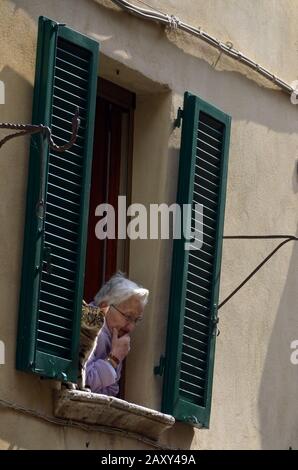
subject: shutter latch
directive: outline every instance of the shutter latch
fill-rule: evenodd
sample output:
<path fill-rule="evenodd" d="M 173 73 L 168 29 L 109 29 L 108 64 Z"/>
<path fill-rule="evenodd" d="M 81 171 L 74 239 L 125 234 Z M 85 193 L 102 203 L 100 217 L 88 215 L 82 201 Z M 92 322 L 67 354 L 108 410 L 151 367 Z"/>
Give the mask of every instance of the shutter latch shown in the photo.
<path fill-rule="evenodd" d="M 154 374 L 162 376 L 164 372 L 165 366 L 165 358 L 162 354 L 160 357 L 159 365 L 154 367 Z"/>
<path fill-rule="evenodd" d="M 174 122 L 174 128 L 180 128 L 181 124 L 181 120 L 183 119 L 184 115 L 183 110 L 179 107 L 177 111 L 177 116 Z"/>

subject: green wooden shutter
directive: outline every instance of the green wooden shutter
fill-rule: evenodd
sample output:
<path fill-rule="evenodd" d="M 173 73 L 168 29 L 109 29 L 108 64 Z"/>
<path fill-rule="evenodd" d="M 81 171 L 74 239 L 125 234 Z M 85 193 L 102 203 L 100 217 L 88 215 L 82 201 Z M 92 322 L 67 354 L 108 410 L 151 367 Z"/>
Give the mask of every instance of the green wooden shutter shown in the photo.
<path fill-rule="evenodd" d="M 178 420 L 189 422 L 194 425 L 208 427 L 210 413 L 216 334 L 217 305 L 218 301 L 223 228 L 231 118 L 214 107 L 193 95 L 186 93 L 184 101 L 182 133 L 177 201 L 179 205 L 192 204 L 192 223 L 194 214 L 194 203 L 203 204 L 203 244 L 200 250 L 185 250 L 185 240 L 181 238 L 174 241 L 170 300 L 162 410 L 173 415 Z"/>
<path fill-rule="evenodd" d="M 53 139 L 59 146 L 70 140 L 72 118 L 77 106 L 81 122 L 76 142 L 70 149 L 62 153 L 47 149 L 43 176 L 45 180 L 44 197 L 46 204 L 44 225 L 36 216 L 36 207 L 39 199 L 40 183 L 40 149 L 39 140 L 32 140 L 30 152 L 25 230 L 17 350 L 17 368 L 60 380 L 76 381 L 81 309 L 83 290 L 92 155 L 99 49 L 98 43 L 87 37 L 44 17 L 40 17 L 39 24 L 35 82 L 33 106 L 33 124 L 47 124 L 52 130 Z"/>

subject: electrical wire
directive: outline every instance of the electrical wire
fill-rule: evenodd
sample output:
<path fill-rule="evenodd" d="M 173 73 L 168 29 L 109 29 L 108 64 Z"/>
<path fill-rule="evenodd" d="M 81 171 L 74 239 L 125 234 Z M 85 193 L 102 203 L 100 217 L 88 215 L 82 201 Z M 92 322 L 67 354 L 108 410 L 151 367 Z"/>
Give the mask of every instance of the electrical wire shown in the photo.
<path fill-rule="evenodd" d="M 265 235 L 253 236 L 244 235 L 240 236 L 224 236 L 223 239 L 282 239 L 286 239 L 278 245 L 246 278 L 242 281 L 240 285 L 233 290 L 231 294 L 226 297 L 218 306 L 218 310 L 224 305 L 244 286 L 261 268 L 280 248 L 290 241 L 298 241 L 297 237 L 290 235 Z"/>
<path fill-rule="evenodd" d="M 180 29 L 194 36 L 198 37 L 213 47 L 219 50 L 226 55 L 233 58 L 235 60 L 244 64 L 248 67 L 272 82 L 278 87 L 289 94 L 295 93 L 295 97 L 297 94 L 296 90 L 290 85 L 280 78 L 276 76 L 267 69 L 251 59 L 240 51 L 234 48 L 232 43 L 229 42 L 225 43 L 212 36 L 200 28 L 196 28 L 180 20 L 178 17 L 157 11 L 152 8 L 150 10 L 138 7 L 125 0 L 110 0 L 123 10 L 140 18 L 161 23 L 173 29 Z"/>

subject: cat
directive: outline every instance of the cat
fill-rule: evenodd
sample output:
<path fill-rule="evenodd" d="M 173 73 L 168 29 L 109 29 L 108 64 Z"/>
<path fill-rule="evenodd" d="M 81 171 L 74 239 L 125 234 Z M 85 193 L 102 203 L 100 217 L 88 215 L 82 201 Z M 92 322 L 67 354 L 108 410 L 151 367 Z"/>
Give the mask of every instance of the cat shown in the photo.
<path fill-rule="evenodd" d="M 86 385 L 86 364 L 89 358 L 95 350 L 98 335 L 104 323 L 104 312 L 100 308 L 100 307 L 89 305 L 83 300 L 81 322 L 80 337 L 79 354 L 78 371 L 77 384 L 67 382 L 67 388 L 81 390 L 90 392 L 90 388 Z"/>

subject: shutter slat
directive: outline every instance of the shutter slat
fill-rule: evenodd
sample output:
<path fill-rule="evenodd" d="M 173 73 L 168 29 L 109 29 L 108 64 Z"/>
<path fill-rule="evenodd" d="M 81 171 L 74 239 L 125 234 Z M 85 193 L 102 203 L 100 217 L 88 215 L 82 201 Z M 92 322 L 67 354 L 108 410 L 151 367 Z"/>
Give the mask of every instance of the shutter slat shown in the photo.
<path fill-rule="evenodd" d="M 49 300 L 53 302 L 58 302 L 56 303 L 60 305 L 70 309 L 70 306 L 72 302 L 72 300 L 56 293 L 53 293 L 46 290 L 47 287 L 43 281 L 42 282 L 40 291 L 41 297 L 41 299 L 46 301 Z"/>
<path fill-rule="evenodd" d="M 51 324 L 55 324 L 56 328 L 57 327 L 65 328 L 67 330 L 71 330 L 71 318 L 69 318 L 52 313 L 48 311 L 44 311 L 43 309 L 40 309 L 40 321 L 46 321 Z"/>
<path fill-rule="evenodd" d="M 53 185 L 49 182 L 49 189 L 53 189 L 52 193 L 51 191 L 48 192 L 48 196 L 50 197 L 50 201 L 56 202 L 56 205 L 59 205 L 59 202 L 62 206 L 66 204 L 66 208 L 76 214 L 77 214 L 76 209 L 78 210 L 79 206 L 79 203 L 66 198 L 62 195 L 55 194 L 55 190 L 60 191 L 58 192 L 63 191 L 62 189 L 57 186 Z M 51 199 L 52 196 L 53 199 Z"/>
<path fill-rule="evenodd" d="M 79 222 L 75 222 L 65 218 L 64 219 L 56 214 L 50 213 L 52 212 L 47 212 L 47 223 L 59 227 L 59 228 L 70 232 L 76 235 L 77 235 L 77 231 L 76 230 Z"/>
<path fill-rule="evenodd" d="M 200 121 L 199 124 L 199 130 L 197 135 L 199 139 L 201 137 L 204 142 L 208 142 L 209 144 L 213 146 L 217 149 L 221 149 L 222 141 L 222 139 L 220 138 L 216 138 L 208 133 L 206 127 L 205 130 L 203 128 L 204 124 L 201 128 L 200 125 Z"/>
<path fill-rule="evenodd" d="M 42 297 L 40 300 L 40 304 L 43 305 L 42 310 L 46 313 L 53 314 L 51 313 L 57 312 L 55 313 L 60 313 L 60 315 L 69 315 L 69 320 L 71 320 L 72 314 L 72 310 L 68 308 L 61 304 L 61 306 L 59 303 L 59 305 L 49 301 L 50 300 L 44 300 Z"/>
<path fill-rule="evenodd" d="M 59 185 L 54 183 L 56 183 L 56 176 L 51 174 L 49 174 L 49 178 L 48 185 L 50 191 L 49 192 L 56 197 L 58 197 L 58 195 L 62 195 L 62 199 L 63 198 L 67 201 L 78 206 L 79 206 L 80 198 L 80 190 L 79 192 L 80 186 L 78 185 L 77 184 L 75 190 L 71 190 L 64 187 L 59 186 Z"/>
<path fill-rule="evenodd" d="M 68 122 L 68 126 L 72 121 L 73 115 L 73 110 L 69 111 L 64 108 L 57 106 L 57 104 L 53 104 L 53 119 L 63 120 L 64 121 Z M 80 132 L 84 130 L 85 130 L 85 125 L 86 121 L 85 117 L 84 117 L 80 115 Z"/>
<path fill-rule="evenodd" d="M 195 190 L 193 191 L 194 197 L 194 202 L 197 203 L 202 204 L 204 208 L 204 212 L 205 211 L 207 207 L 209 215 L 211 213 L 213 217 L 216 218 L 216 211 L 217 203 L 208 197 L 204 195 L 204 192 L 200 187 L 199 190 Z"/>
<path fill-rule="evenodd" d="M 67 328 L 56 323 L 51 323 L 50 321 L 40 320 L 39 319 L 40 328 L 41 330 L 45 329 L 46 332 L 47 330 L 55 334 L 55 332 L 60 336 L 67 338 L 70 338 L 71 336 L 71 328 Z"/>
<path fill-rule="evenodd" d="M 209 304 L 209 299 L 204 298 L 203 296 L 197 295 L 189 290 L 190 289 L 186 289 L 186 304 L 191 304 L 190 307 L 191 308 L 196 309 L 194 308 L 202 307 L 208 309 L 210 302 Z"/>
<path fill-rule="evenodd" d="M 207 189 L 208 189 L 218 195 L 218 191 L 219 187 L 218 180 L 216 180 L 216 182 L 209 176 L 213 176 L 209 174 L 211 173 L 206 172 L 205 176 L 203 172 L 200 168 L 200 175 L 195 175 L 195 184 L 200 184 Z"/>
<path fill-rule="evenodd" d="M 198 154 L 201 151 L 208 153 L 208 155 L 210 155 L 214 158 L 216 159 L 218 165 L 220 165 L 220 162 L 221 148 L 217 148 L 212 145 L 209 143 L 208 143 L 207 139 L 199 139 L 198 137 L 197 142 L 197 149 L 199 150 Z"/>
<path fill-rule="evenodd" d="M 51 153 L 50 152 L 51 161 L 51 165 L 59 166 L 65 170 L 65 171 L 69 171 L 73 173 L 78 177 L 81 177 L 82 164 L 82 160 L 74 161 L 68 157 L 67 158 L 63 158 L 63 156 L 57 154 Z"/>
<path fill-rule="evenodd" d="M 68 271 L 71 273 L 75 273 L 74 269 L 75 261 L 64 257 L 59 255 L 56 254 L 58 253 L 52 253 L 51 255 L 53 259 L 54 262 L 54 263 L 52 261 L 51 260 L 51 265 L 54 266 L 56 262 L 57 264 L 60 269 L 65 269 L 63 270 Z"/>
<path fill-rule="evenodd" d="M 86 109 L 86 98 L 77 94 L 73 93 L 74 90 L 71 91 L 65 87 L 62 89 L 59 87 L 57 85 L 58 80 L 55 80 L 55 96 L 62 98 L 60 99 L 65 99 L 70 102 L 74 102 L 73 103 Z M 69 88 L 68 84 L 65 80 L 64 85 L 65 85 Z"/>
<path fill-rule="evenodd" d="M 80 56 L 74 54 L 68 50 L 64 49 L 63 49 L 58 46 L 57 49 L 57 55 L 64 57 L 62 56 L 68 57 L 73 61 L 84 67 L 88 67 L 88 57 L 84 58 L 83 57 L 82 55 Z"/>
<path fill-rule="evenodd" d="M 47 201 L 47 208 L 49 207 L 51 210 L 50 215 L 62 218 L 64 210 L 65 217 L 66 216 L 70 219 L 66 219 L 71 223 L 72 223 L 76 224 L 79 218 L 77 212 L 74 211 L 69 208 L 65 207 L 62 208 L 57 202 L 54 196 L 53 194 L 53 198 L 49 197 Z M 47 196 L 52 196 L 49 194 L 49 192 Z"/>
<path fill-rule="evenodd" d="M 202 169 L 211 174 L 213 179 L 215 179 L 215 181 L 219 181 L 219 178 L 220 168 L 212 163 L 213 162 L 209 162 L 205 159 L 199 158 L 197 155 L 196 158 L 195 169 L 199 171 Z"/>
<path fill-rule="evenodd" d="M 196 278 L 194 277 L 189 273 L 186 286 L 187 288 L 186 290 L 190 292 L 190 293 L 194 295 L 198 295 L 198 294 L 202 297 L 208 299 L 210 298 L 211 290 L 207 288 L 200 284 L 200 278 Z"/>
<path fill-rule="evenodd" d="M 64 97 L 61 97 L 54 93 L 53 98 L 54 105 L 58 107 L 66 110 L 70 112 L 71 113 L 73 117 L 74 103 L 71 103 L 73 102 L 68 100 Z M 79 112 L 85 119 L 86 115 L 86 108 L 82 106 L 79 104 L 75 103 L 75 106 L 79 108 Z"/>
<path fill-rule="evenodd" d="M 51 342 L 51 338 L 47 340 L 46 339 L 42 339 L 38 337 L 37 342 L 38 349 L 39 349 L 45 352 L 56 355 L 57 354 L 62 357 L 64 358 L 68 358 L 69 356 L 69 347 L 60 345 L 54 342 Z"/>
<path fill-rule="evenodd" d="M 187 288 L 185 291 L 185 300 L 186 298 L 185 307 L 185 311 L 189 310 L 190 312 L 194 312 L 201 316 L 201 317 L 207 321 L 209 321 L 209 307 L 201 304 L 197 302 L 191 300 L 188 295 L 189 293 Z"/>
<path fill-rule="evenodd" d="M 185 320 L 184 324 L 192 328 L 194 333 L 201 328 L 201 327 L 206 329 L 205 330 L 209 329 L 210 318 L 204 314 L 205 313 L 201 310 L 200 312 L 200 308 L 203 308 L 203 306 L 199 306 L 195 312 L 192 307 L 186 306 L 185 309 Z"/>
<path fill-rule="evenodd" d="M 72 70 L 75 75 L 78 76 L 85 77 L 83 78 L 88 79 L 88 68 L 88 63 L 86 62 L 85 66 L 80 66 L 75 64 L 71 59 L 67 60 L 64 57 L 63 59 L 61 54 L 57 54 L 56 61 L 57 67 L 61 68 L 63 70 Z"/>
<path fill-rule="evenodd" d="M 82 180 L 81 175 L 75 172 L 65 168 L 63 166 L 52 163 L 49 165 L 49 169 L 51 174 L 56 176 L 56 178 L 60 178 L 69 183 L 67 184 L 74 184 L 81 187 Z"/>
<path fill-rule="evenodd" d="M 65 152 L 80 158 L 81 156 L 82 158 L 83 154 L 84 146 L 77 143 L 74 143 L 71 148 L 71 150 L 66 150 Z M 55 131 L 57 132 L 53 131 L 52 136 L 55 141 L 58 145 L 64 145 L 69 142 L 69 139 L 67 134 L 65 134 L 62 138 L 59 130 Z"/>
<path fill-rule="evenodd" d="M 78 96 L 85 96 L 86 92 L 86 89 L 83 87 L 75 84 L 64 78 L 62 78 L 58 75 L 56 75 L 55 78 L 55 85 L 57 85 L 57 88 L 64 90 L 64 87 L 68 87 L 68 89 L 72 89 L 78 93 Z M 86 102 L 86 97 L 85 100 Z"/>
<path fill-rule="evenodd" d="M 191 400 L 193 399 L 197 402 L 202 403 L 203 401 L 203 396 L 202 396 L 197 393 L 192 392 L 188 390 L 184 389 L 181 386 L 180 388 L 180 392 L 182 392 L 182 397 L 183 395 L 187 397 Z"/>
<path fill-rule="evenodd" d="M 65 137 L 66 137 L 69 141 L 72 135 L 72 131 L 71 129 L 63 128 L 59 126 L 56 124 L 52 123 L 52 129 L 53 135 Z M 81 135 L 77 134 L 76 143 L 74 144 L 80 147 L 83 147 L 84 136 L 79 136 Z"/>
<path fill-rule="evenodd" d="M 187 381 L 183 379 L 180 379 L 180 384 L 181 390 L 182 390 L 194 393 L 201 397 L 203 397 L 204 392 L 204 388 L 197 384 L 192 383 Z"/>
<path fill-rule="evenodd" d="M 63 346 L 69 346 L 71 341 L 71 338 L 69 338 L 56 334 L 50 332 L 46 327 L 47 323 L 43 323 L 43 326 L 46 328 L 45 331 L 42 328 L 42 326 L 39 321 L 38 330 L 38 339 L 40 339 L 44 338 L 46 341 L 47 337 L 51 343 Z"/>
<path fill-rule="evenodd" d="M 194 182 L 195 188 L 196 186 L 196 191 L 204 195 L 209 199 L 216 202 L 218 197 L 218 195 L 215 188 L 210 189 L 204 185 L 204 181 L 202 179 L 200 183 Z"/>
<path fill-rule="evenodd" d="M 64 126 L 65 128 L 70 130 L 71 132 L 71 124 L 69 121 L 69 119 L 67 119 L 64 117 L 62 117 L 65 112 L 64 110 L 60 109 L 59 108 L 60 115 L 58 116 L 53 110 L 53 114 L 52 116 L 53 122 L 57 124 L 60 128 Z M 80 126 L 77 133 L 80 136 L 84 135 L 85 127 L 82 123 L 83 122 L 80 122 Z M 68 118 L 70 117 L 71 113 L 68 113 Z M 55 110 L 55 107 L 52 108 Z"/>
<path fill-rule="evenodd" d="M 183 371 L 185 372 L 181 372 L 181 374 L 185 374 L 190 373 L 188 374 L 195 376 L 193 377 L 197 377 L 198 380 L 204 380 L 204 378 L 206 374 L 206 370 L 204 370 L 204 369 L 194 365 L 184 360 L 180 361 L 183 365 Z"/>
<path fill-rule="evenodd" d="M 54 271 L 49 274 L 46 270 L 43 270 L 44 275 L 44 279 L 47 279 L 47 276 L 52 279 L 53 278 L 57 278 L 57 282 L 59 282 L 65 285 L 66 285 L 66 287 L 70 286 L 74 286 L 75 282 L 75 278 L 76 274 L 75 271 L 70 270 L 64 267 L 59 268 L 59 266 L 52 263 L 51 262 L 51 266 L 53 270 Z M 64 272 L 62 271 L 62 274 L 59 270 L 64 270 Z"/>
<path fill-rule="evenodd" d="M 213 236 L 215 236 L 216 228 L 216 221 L 214 218 L 210 217 L 209 218 L 206 214 L 205 208 L 203 208 L 203 213 L 202 210 L 199 206 L 199 210 L 198 210 L 193 207 L 192 210 L 192 216 L 193 218 L 197 217 L 195 216 L 196 212 L 199 216 L 202 216 L 203 214 L 203 219 L 204 223 L 203 224 L 204 230 L 207 229 L 208 233 L 209 233 Z"/>
<path fill-rule="evenodd" d="M 74 289 L 70 289 L 69 287 L 62 286 L 57 283 L 55 284 L 52 282 L 47 281 L 43 280 L 42 283 L 42 287 L 48 291 L 49 292 L 51 288 L 54 292 L 58 292 L 59 294 L 59 290 L 63 291 L 61 293 L 62 295 L 66 295 L 71 299 L 73 295 L 74 291 Z"/>
<path fill-rule="evenodd" d="M 191 366 L 195 367 L 203 371 L 200 375 L 202 376 L 207 373 L 206 372 L 206 355 L 201 355 L 203 356 L 202 358 L 199 351 L 197 351 L 194 356 L 192 354 L 188 352 L 182 351 L 182 361 L 187 363 Z"/>
<path fill-rule="evenodd" d="M 63 238 L 70 242 L 78 244 L 77 243 L 77 233 L 74 229 L 72 230 L 68 228 L 62 227 L 49 221 L 49 215 L 47 214 L 48 216 L 45 224 L 48 229 L 47 231 L 57 235 L 60 233 L 62 237 Z"/>
<path fill-rule="evenodd" d="M 220 160 L 216 155 L 212 154 L 210 149 L 206 150 L 208 149 L 201 147 L 197 147 L 197 155 L 198 159 L 197 160 L 199 165 L 201 160 L 205 160 L 208 162 L 209 162 L 218 168 L 220 167 Z"/>
<path fill-rule="evenodd" d="M 200 174 L 199 179 L 203 179 L 211 184 L 216 186 L 218 189 L 219 185 L 219 176 L 213 173 L 208 169 L 204 168 L 202 164 L 203 162 L 200 161 L 200 165 L 195 164 Z"/>

